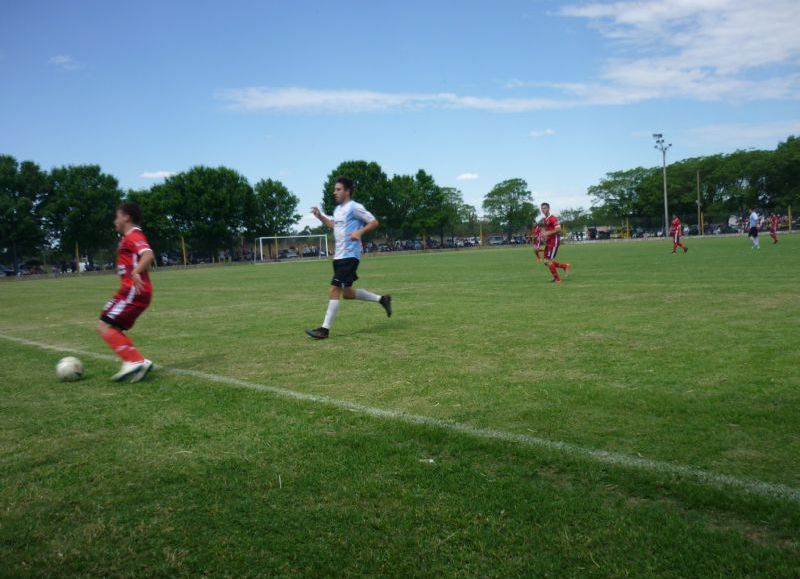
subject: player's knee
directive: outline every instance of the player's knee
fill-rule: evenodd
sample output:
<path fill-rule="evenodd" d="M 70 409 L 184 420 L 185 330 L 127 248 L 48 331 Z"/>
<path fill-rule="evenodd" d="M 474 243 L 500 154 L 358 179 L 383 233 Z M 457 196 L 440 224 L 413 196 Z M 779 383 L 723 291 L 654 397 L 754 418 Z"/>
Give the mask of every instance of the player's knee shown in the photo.
<path fill-rule="evenodd" d="M 355 292 L 354 288 L 350 287 L 346 288 L 344 288 L 343 293 L 343 297 L 346 299 L 351 300 L 356 298 Z"/>
<path fill-rule="evenodd" d="M 103 334 L 111 327 L 106 323 L 102 321 L 99 321 L 96 327 L 97 332 L 102 335 Z"/>

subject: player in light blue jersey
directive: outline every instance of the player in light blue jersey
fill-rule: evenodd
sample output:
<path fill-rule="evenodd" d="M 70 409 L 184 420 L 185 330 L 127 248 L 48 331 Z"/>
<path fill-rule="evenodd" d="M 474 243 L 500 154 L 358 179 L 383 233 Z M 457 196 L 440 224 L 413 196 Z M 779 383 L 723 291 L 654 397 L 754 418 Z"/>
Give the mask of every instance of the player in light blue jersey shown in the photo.
<path fill-rule="evenodd" d="M 760 243 L 758 237 L 758 231 L 759 217 L 754 208 L 750 208 L 749 225 L 749 231 L 748 236 L 750 237 L 752 244 L 752 249 L 756 250 L 760 249 Z"/>
<path fill-rule="evenodd" d="M 353 289 L 353 284 L 358 278 L 356 273 L 361 255 L 361 237 L 377 228 L 379 224 L 378 220 L 361 204 L 352 200 L 353 183 L 348 177 L 340 177 L 335 181 L 334 198 L 337 205 L 331 218 L 326 216 L 316 207 L 312 207 L 312 213 L 326 226 L 334 230 L 335 244 L 335 254 L 333 262 L 334 273 L 329 290 L 329 303 L 322 327 L 305 331 L 311 337 L 317 339 L 328 338 L 330 328 L 338 312 L 341 297 L 376 302 L 382 306 L 390 318 L 392 314 L 391 296 L 387 294 L 382 296 L 363 289 Z"/>

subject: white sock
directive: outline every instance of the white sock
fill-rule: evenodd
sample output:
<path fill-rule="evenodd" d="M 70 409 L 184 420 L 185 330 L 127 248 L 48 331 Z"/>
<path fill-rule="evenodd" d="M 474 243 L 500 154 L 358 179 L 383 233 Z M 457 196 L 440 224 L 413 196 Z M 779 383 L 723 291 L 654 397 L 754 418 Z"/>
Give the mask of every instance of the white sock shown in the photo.
<path fill-rule="evenodd" d="M 379 302 L 381 296 L 360 288 L 358 288 L 355 293 L 356 299 L 366 301 Z"/>
<path fill-rule="evenodd" d="M 339 308 L 340 300 L 329 300 L 329 304 L 327 310 L 324 321 L 322 325 L 323 328 L 330 329 L 331 326 L 335 318 Z"/>

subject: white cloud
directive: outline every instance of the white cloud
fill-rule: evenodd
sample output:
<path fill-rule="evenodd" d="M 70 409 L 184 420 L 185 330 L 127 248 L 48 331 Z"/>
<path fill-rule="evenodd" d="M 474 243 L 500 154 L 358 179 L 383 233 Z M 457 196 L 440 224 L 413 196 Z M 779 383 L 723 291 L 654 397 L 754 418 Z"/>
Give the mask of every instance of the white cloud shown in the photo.
<path fill-rule="evenodd" d="M 780 141 L 784 141 L 789 134 L 800 135 L 800 119 L 791 121 L 771 122 L 758 124 L 728 123 L 709 125 L 691 128 L 684 132 L 681 138 L 688 146 L 738 148 L 754 146 L 774 148 Z"/>
<path fill-rule="evenodd" d="M 744 101 L 768 99 L 796 99 L 800 94 L 800 72 L 797 67 L 800 51 L 796 0 L 773 0 L 767 4 L 746 0 L 644 0 L 567 6 L 560 11 L 563 16 L 587 19 L 604 36 L 614 41 L 618 56 L 605 63 L 597 82 L 551 85 L 584 99 L 591 104 L 621 104 L 651 99 L 672 97 L 708 100 Z"/>
<path fill-rule="evenodd" d="M 543 130 L 533 130 L 529 132 L 529 136 L 534 137 L 542 137 L 551 136 L 556 134 L 555 130 L 547 128 Z"/>
<path fill-rule="evenodd" d="M 141 173 L 140 176 L 141 178 L 150 179 L 162 179 L 170 177 L 176 175 L 177 173 L 172 171 L 160 170 L 161 171 L 145 172 Z"/>
<path fill-rule="evenodd" d="M 70 55 L 57 55 L 48 59 L 48 64 L 52 65 L 67 71 L 72 71 L 81 69 L 85 66 L 76 60 Z"/>
<path fill-rule="evenodd" d="M 462 173 L 456 177 L 456 180 L 461 181 L 474 181 L 479 179 L 479 174 L 477 173 Z"/>
<path fill-rule="evenodd" d="M 501 99 L 486 97 L 464 96 L 451 93 L 388 93 L 360 90 L 319 90 L 296 87 L 245 87 L 236 89 L 226 89 L 217 93 L 218 98 L 227 102 L 230 109 L 244 112 L 267 111 L 327 112 L 369 112 L 402 109 L 416 110 L 426 108 L 468 109 L 498 112 L 521 112 L 566 107 L 569 103 L 552 99 Z"/>

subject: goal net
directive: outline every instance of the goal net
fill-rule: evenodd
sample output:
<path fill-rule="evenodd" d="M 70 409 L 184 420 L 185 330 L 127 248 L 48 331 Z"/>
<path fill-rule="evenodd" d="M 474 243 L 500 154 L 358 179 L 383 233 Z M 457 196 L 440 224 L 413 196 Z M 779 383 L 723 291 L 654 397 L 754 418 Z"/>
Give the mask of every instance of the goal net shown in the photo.
<path fill-rule="evenodd" d="M 276 236 L 257 237 L 255 241 L 253 255 L 254 262 L 272 261 L 294 259 L 325 258 L 329 255 L 328 240 L 327 235 L 316 235 Z"/>

